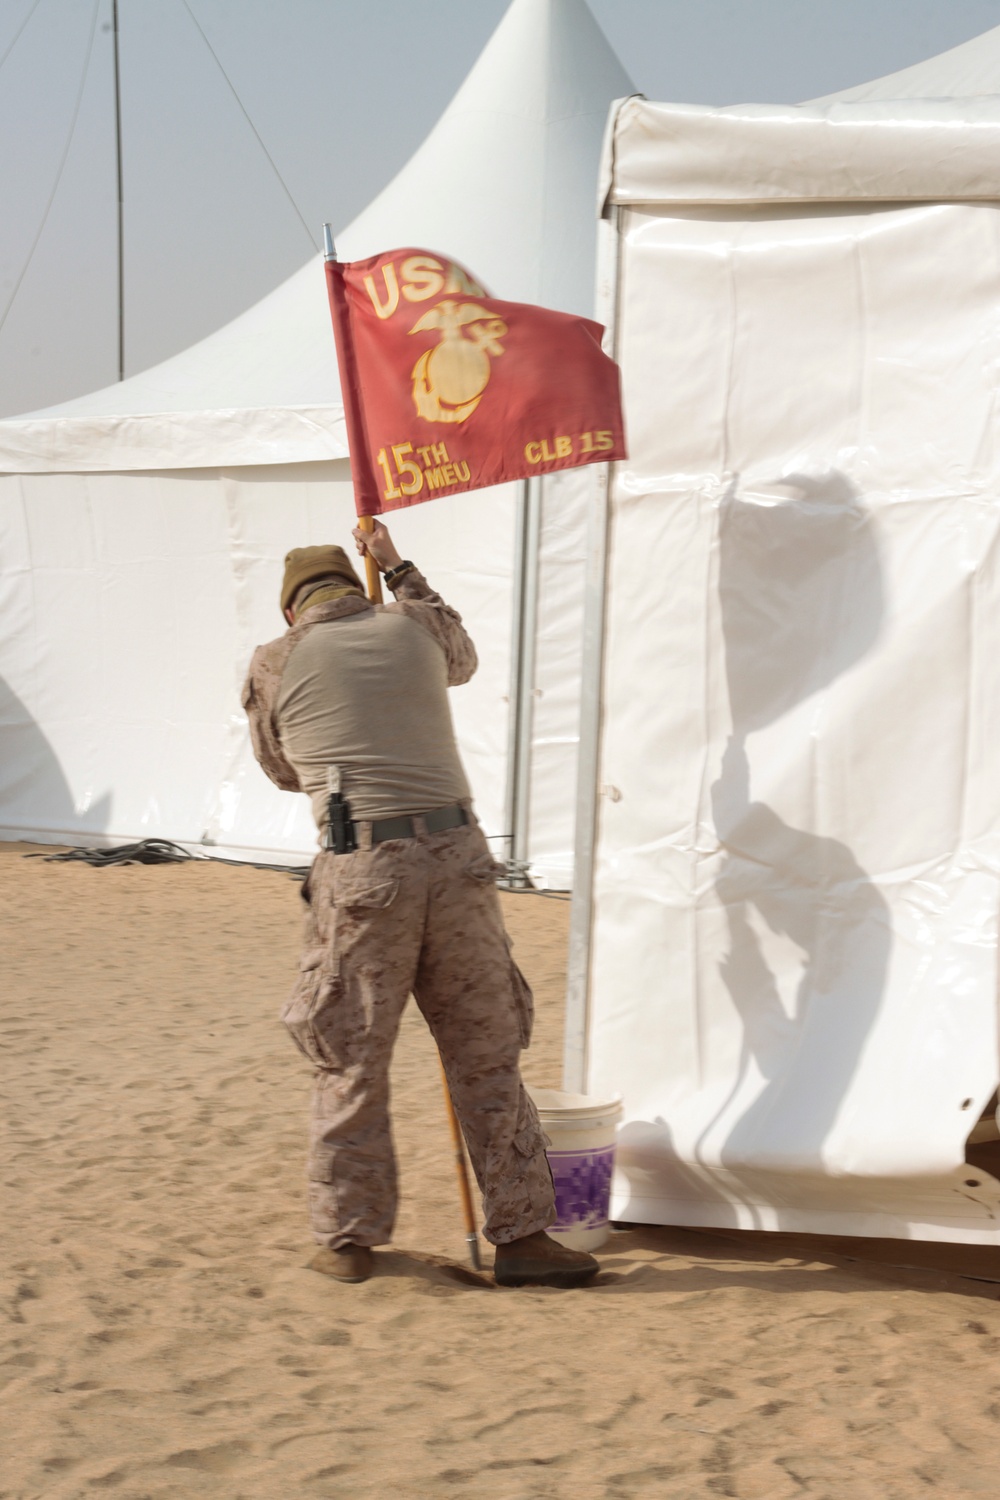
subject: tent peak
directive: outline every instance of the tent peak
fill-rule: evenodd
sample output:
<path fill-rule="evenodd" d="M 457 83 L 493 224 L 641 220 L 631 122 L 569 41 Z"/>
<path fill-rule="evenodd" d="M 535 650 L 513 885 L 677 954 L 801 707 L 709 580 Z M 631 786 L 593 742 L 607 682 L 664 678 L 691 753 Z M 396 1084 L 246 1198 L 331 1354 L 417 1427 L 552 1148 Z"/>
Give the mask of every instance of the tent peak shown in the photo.
<path fill-rule="evenodd" d="M 927 99 L 953 99 L 1000 95 L 1000 27 L 995 27 L 953 48 L 906 68 L 854 87 L 810 101 L 821 104 L 837 101 L 865 102 L 878 100 Z"/>

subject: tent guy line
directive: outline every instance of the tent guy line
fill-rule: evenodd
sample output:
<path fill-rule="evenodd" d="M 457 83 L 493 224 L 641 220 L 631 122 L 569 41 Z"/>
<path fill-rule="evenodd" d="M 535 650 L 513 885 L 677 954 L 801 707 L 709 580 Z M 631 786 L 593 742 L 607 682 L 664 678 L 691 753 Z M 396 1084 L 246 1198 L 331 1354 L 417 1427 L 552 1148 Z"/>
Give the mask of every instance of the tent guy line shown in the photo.
<path fill-rule="evenodd" d="M 298 218 L 313 250 L 320 249 L 319 243 L 272 156 L 229 74 L 225 68 L 191 7 L 189 0 L 180 0 L 183 6 L 202 39 L 238 105 L 244 117 Z M 116 7 L 120 0 L 115 0 Z"/>
<path fill-rule="evenodd" d="M 3 68 L 42 0 L 32 0 L 32 3 L 0 59 L 0 71 Z"/>
<path fill-rule="evenodd" d="M 112 10 L 113 79 L 115 136 L 117 295 L 117 376 L 119 383 L 125 380 L 125 299 L 124 173 L 123 169 L 120 34 L 120 0 L 111 0 Z M 91 71 L 95 38 L 102 0 L 94 0 L 90 26 L 84 48 L 83 62 L 66 137 L 39 224 L 0 317 L 0 333 L 4 327 L 35 257 L 55 202 L 76 135 L 82 103 Z M 312 252 L 319 248 L 317 239 L 236 86 L 188 1 L 180 0 L 180 5 L 186 13 L 231 94 L 307 238 Z M 10 57 L 41 2 L 34 0 L 0 59 L 0 71 Z"/>
<path fill-rule="evenodd" d="M 90 67 L 93 50 L 100 0 L 93 0 L 91 21 L 81 74 L 68 131 L 51 190 L 44 208 L 39 225 L 22 268 L 15 281 L 9 297 L 0 317 L 0 334 L 3 329 L 34 257 L 53 206 L 66 165 L 75 134 Z M 13 42 L 3 60 L 8 56 L 13 46 Z"/>

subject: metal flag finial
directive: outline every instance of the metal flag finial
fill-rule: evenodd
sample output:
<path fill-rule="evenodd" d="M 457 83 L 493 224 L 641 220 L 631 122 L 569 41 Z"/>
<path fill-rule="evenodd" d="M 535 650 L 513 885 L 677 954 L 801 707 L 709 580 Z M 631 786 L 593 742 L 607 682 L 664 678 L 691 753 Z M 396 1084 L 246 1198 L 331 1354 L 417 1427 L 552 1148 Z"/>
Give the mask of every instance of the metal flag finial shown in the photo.
<path fill-rule="evenodd" d="M 337 261 L 337 253 L 330 223 L 327 222 L 323 224 L 323 237 L 324 261 Z"/>

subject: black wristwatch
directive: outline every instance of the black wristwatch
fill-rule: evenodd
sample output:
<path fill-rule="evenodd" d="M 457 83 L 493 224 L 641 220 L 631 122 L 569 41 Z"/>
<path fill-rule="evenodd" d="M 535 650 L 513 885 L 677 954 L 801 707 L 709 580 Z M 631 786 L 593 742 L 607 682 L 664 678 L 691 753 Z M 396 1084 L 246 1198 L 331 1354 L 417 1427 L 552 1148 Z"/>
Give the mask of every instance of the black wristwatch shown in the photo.
<path fill-rule="evenodd" d="M 397 565 L 387 570 L 383 575 L 386 583 L 391 587 L 408 572 L 414 570 L 415 565 L 409 560 L 403 560 Z"/>

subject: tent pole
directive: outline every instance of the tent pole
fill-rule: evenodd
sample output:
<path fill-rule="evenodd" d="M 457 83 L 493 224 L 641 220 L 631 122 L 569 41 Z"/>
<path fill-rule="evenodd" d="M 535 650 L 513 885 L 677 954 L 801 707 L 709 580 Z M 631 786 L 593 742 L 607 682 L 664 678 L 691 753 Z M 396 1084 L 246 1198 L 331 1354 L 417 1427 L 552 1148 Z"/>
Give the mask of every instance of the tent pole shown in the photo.
<path fill-rule="evenodd" d="M 514 528 L 513 585 L 511 626 L 510 672 L 506 776 L 503 830 L 507 842 L 506 877 L 501 883 L 509 889 L 523 889 L 526 885 L 523 847 L 519 839 L 519 801 L 524 788 L 521 768 L 523 684 L 525 675 L 525 601 L 527 589 L 526 575 L 530 521 L 530 479 L 521 482 L 516 505 Z"/>
<path fill-rule="evenodd" d="M 373 556 L 366 549 L 364 559 L 368 596 L 373 603 L 378 604 L 383 603 L 383 593 L 378 565 Z M 323 245 L 324 263 L 337 261 L 337 253 L 330 223 L 326 221 L 323 225 Z M 370 533 L 374 530 L 374 517 L 362 514 L 358 519 L 359 528 L 363 531 Z"/>
<path fill-rule="evenodd" d="M 116 169 L 117 175 L 117 288 L 118 310 L 118 382 L 124 381 L 124 244 L 123 221 L 123 181 L 119 33 L 118 0 L 112 0 L 115 110 Z"/>
<path fill-rule="evenodd" d="M 515 545 L 513 621 L 512 625 L 510 706 L 505 827 L 510 831 L 505 886 L 510 889 L 528 888 L 531 749 L 533 726 L 535 639 L 537 627 L 541 512 L 541 481 L 537 478 L 524 480 L 518 504 Z"/>
<path fill-rule="evenodd" d="M 532 762 L 533 715 L 535 698 L 534 675 L 538 613 L 542 485 L 540 476 L 527 480 L 524 543 L 524 560 L 521 645 L 517 714 L 516 793 L 513 829 L 514 839 L 513 854 L 521 887 L 528 886 L 530 789 Z"/>
<path fill-rule="evenodd" d="M 563 1088 L 569 1092 L 586 1093 L 589 1073 L 588 1045 L 595 861 L 598 824 L 602 690 L 606 618 L 606 595 L 612 466 L 606 463 L 597 469 L 588 520 L 587 556 L 584 592 L 583 648 L 573 889 L 570 923 L 563 1074 Z M 597 316 L 606 326 L 604 350 L 616 358 L 619 309 L 620 210 L 614 205 L 600 224 L 597 289 Z"/>

